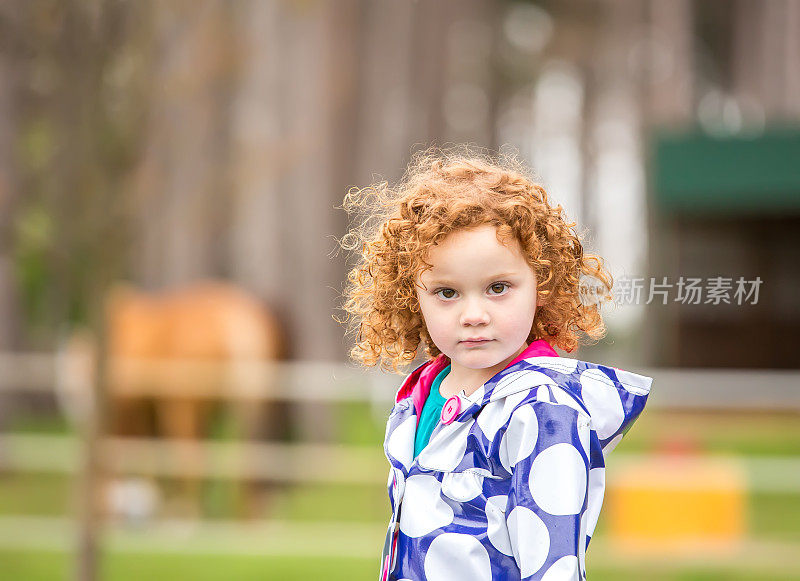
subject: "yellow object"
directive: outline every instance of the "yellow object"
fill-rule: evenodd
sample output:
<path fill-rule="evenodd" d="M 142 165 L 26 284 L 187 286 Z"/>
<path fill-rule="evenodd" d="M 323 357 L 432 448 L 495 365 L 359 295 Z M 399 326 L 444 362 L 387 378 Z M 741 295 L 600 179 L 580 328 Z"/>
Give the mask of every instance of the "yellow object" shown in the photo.
<path fill-rule="evenodd" d="M 746 473 L 742 464 L 734 458 L 715 458 L 700 456 L 654 456 L 622 466 L 615 465 L 613 479 L 609 484 L 607 513 L 611 540 L 625 548 L 655 548 L 662 551 L 714 546 L 723 549 L 735 546 L 743 537 L 746 525 L 745 500 L 747 485 Z"/>

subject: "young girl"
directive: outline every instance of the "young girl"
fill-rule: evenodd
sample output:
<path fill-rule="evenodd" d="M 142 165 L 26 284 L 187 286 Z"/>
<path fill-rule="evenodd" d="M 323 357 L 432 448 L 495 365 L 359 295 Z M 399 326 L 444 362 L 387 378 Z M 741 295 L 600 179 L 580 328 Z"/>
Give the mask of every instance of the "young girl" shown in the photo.
<path fill-rule="evenodd" d="M 578 345 L 579 331 L 596 340 L 605 332 L 597 304 L 583 304 L 579 285 L 582 277 L 594 277 L 609 300 L 612 282 L 599 257 L 587 254 L 559 206 L 552 206 L 544 189 L 532 181 L 517 162 L 468 153 L 430 150 L 416 155 L 398 187 L 382 183 L 347 194 L 346 210 L 366 213 L 366 219 L 344 236 L 343 247 L 359 251 L 362 261 L 349 272 L 345 306 L 358 339 L 350 355 L 360 363 L 394 369 L 415 359 L 422 346 L 428 359 L 404 379 L 388 419 L 384 448 L 390 467 L 388 487 L 392 513 L 381 562 L 380 579 L 447 581 L 532 579 L 550 581 L 585 579 L 585 551 L 596 525 L 604 494 L 605 459 L 643 410 L 653 379 L 614 368 L 559 356 L 554 346 L 571 353 Z"/>

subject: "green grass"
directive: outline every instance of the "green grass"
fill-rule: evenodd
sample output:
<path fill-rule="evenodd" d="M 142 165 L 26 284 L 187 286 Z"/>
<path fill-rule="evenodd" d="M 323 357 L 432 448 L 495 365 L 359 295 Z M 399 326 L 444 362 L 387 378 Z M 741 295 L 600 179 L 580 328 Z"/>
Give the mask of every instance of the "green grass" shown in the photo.
<path fill-rule="evenodd" d="M 73 433 L 74 429 L 66 418 L 60 416 L 38 415 L 27 413 L 22 413 L 9 417 L 7 422 L 3 427 L 3 432 L 26 434 L 51 435 L 65 435 Z"/>
<path fill-rule="evenodd" d="M 170 555 L 158 554 L 113 553 L 105 556 L 100 567 L 100 579 L 107 581 L 138 581 L 144 579 L 189 579 L 193 581 L 248 580 L 326 579 L 332 581 L 376 578 L 377 559 L 348 559 L 344 558 L 228 556 L 193 554 Z M 49 581 L 72 578 L 74 566 L 73 557 L 67 553 L 54 551 L 18 551 L 0 550 L 3 578 L 24 581 Z"/>
<path fill-rule="evenodd" d="M 646 411 L 619 445 L 618 450 L 628 452 L 645 452 L 678 446 L 688 447 L 699 452 L 760 456 L 800 456 L 800 417 L 795 413 L 778 414 L 734 412 L 721 413 Z"/>
<path fill-rule="evenodd" d="M 732 569 L 713 571 L 680 570 L 667 572 L 654 572 L 650 569 L 642 571 L 634 571 L 623 569 L 608 569 L 594 570 L 590 568 L 587 572 L 587 577 L 595 581 L 640 581 L 645 578 L 649 581 L 796 581 L 800 579 L 800 575 L 773 574 L 760 572 L 743 572 Z"/>
<path fill-rule="evenodd" d="M 382 448 L 385 430 L 385 425 L 372 420 L 372 412 L 369 404 L 362 402 L 344 402 L 337 405 L 336 424 L 336 441 L 342 444 L 353 445 L 373 445 Z"/>
<path fill-rule="evenodd" d="M 68 476 L 60 474 L 31 474 L 9 473 L 0 475 L 0 514 L 15 514 L 35 516 L 60 516 L 68 513 L 71 500 L 71 482 Z"/>
<path fill-rule="evenodd" d="M 102 559 L 100 579 L 107 581 L 138 581 L 142 579 L 190 579 L 194 581 L 215 581 L 223 579 L 256 581 L 322 579 L 330 581 L 372 579 L 376 577 L 377 559 L 362 559 L 307 557 L 228 556 L 193 554 L 168 555 L 160 554 L 110 553 Z M 649 581 L 798 581 L 800 575 L 757 572 L 744 572 L 726 568 L 715 571 L 696 571 L 680 568 L 668 571 L 654 571 L 648 566 L 642 566 L 641 570 L 626 568 L 601 569 L 592 567 L 589 560 L 589 577 L 594 581 L 641 581 L 644 577 Z M 24 581 L 49 581 L 72 578 L 74 563 L 72 556 L 63 552 L 42 551 L 0 550 L 3 578 Z"/>
<path fill-rule="evenodd" d="M 308 521 L 341 521 L 372 522 L 389 518 L 389 503 L 386 489 L 381 485 L 344 485 L 338 484 L 328 485 L 317 484 L 313 485 L 300 485 L 286 490 L 276 502 L 271 514 L 273 518 Z"/>
<path fill-rule="evenodd" d="M 765 539 L 797 542 L 800 548 L 800 494 L 779 493 L 761 494 L 752 494 L 749 515 L 750 535 L 756 538 Z"/>

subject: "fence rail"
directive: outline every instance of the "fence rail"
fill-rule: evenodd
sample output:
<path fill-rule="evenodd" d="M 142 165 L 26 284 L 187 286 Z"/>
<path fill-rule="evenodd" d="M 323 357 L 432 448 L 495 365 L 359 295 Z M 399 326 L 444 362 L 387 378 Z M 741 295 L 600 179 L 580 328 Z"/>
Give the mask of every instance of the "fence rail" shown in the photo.
<path fill-rule="evenodd" d="M 379 445 L 369 447 L 331 444 L 286 443 L 256 443 L 176 440 L 145 438 L 105 438 L 101 448 L 101 462 L 110 473 L 121 475 L 131 474 L 164 477 L 192 477 L 220 479 L 263 480 L 287 482 L 374 483 L 383 479 L 388 466 Z M 65 473 L 76 473 L 80 468 L 81 440 L 72 436 L 14 435 L 0 435 L 0 467 L 15 471 Z"/>
<path fill-rule="evenodd" d="M 163 396 L 163 392 L 159 385 L 170 384 L 170 396 L 240 400 L 281 400 L 327 402 L 367 400 L 384 409 L 389 406 L 403 376 L 358 368 L 338 361 L 309 361 L 267 362 L 255 360 L 235 360 L 227 362 L 205 362 L 194 360 L 157 361 L 126 359 L 112 359 L 109 365 L 115 395 Z M 658 408 L 725 411 L 759 409 L 777 411 L 800 411 L 800 370 L 702 369 L 643 368 L 632 370 L 655 378 L 653 391 L 648 405 L 650 409 Z M 86 397 L 91 380 L 81 362 L 64 354 L 0 353 L 0 392 L 54 392 L 65 399 Z"/>
<path fill-rule="evenodd" d="M 102 448 L 102 463 L 114 475 L 132 474 L 159 477 L 187 476 L 200 478 L 273 481 L 293 483 L 311 482 L 318 483 L 376 484 L 385 476 L 387 465 L 379 446 L 361 446 L 330 444 L 257 443 L 118 438 L 108 438 Z M 0 435 L 0 448 L 5 452 L 0 458 L 0 468 L 17 471 L 72 474 L 79 470 L 80 440 L 72 436 Z M 800 492 L 800 456 L 759 457 L 704 454 L 698 457 L 688 456 L 680 458 L 684 466 L 701 465 L 721 459 L 734 461 L 744 469 L 749 490 L 756 492 Z M 626 465 L 642 463 L 650 455 L 614 452 L 614 470 L 608 474 L 609 485 L 615 484 L 615 472 Z"/>

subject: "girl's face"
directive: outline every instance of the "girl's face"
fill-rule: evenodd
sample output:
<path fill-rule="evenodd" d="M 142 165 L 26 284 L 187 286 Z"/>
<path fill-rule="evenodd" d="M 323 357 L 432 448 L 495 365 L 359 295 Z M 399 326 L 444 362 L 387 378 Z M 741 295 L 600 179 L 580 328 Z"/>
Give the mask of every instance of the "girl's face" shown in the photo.
<path fill-rule="evenodd" d="M 500 371 L 527 346 L 526 341 L 531 330 L 536 308 L 536 279 L 533 271 L 524 258 L 518 242 L 514 238 L 505 245 L 497 239 L 495 226 L 482 225 L 474 228 L 455 231 L 430 250 L 427 260 L 434 267 L 422 273 L 417 282 L 417 294 L 422 314 L 431 339 L 439 350 L 450 358 L 454 372 L 460 368 Z"/>

